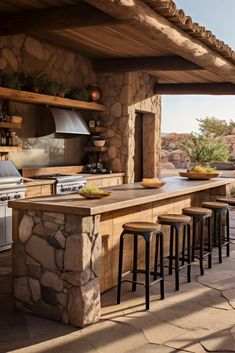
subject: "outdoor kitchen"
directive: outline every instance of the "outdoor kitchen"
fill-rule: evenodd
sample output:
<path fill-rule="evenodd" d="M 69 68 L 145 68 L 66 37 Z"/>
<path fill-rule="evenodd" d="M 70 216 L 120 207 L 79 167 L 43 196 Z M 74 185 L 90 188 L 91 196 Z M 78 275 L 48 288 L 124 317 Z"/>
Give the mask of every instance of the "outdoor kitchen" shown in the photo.
<path fill-rule="evenodd" d="M 161 94 L 235 94 L 235 76 L 234 71 L 235 55 L 231 48 L 209 34 L 205 37 L 206 29 L 191 21 L 171 1 L 129 0 L 120 1 L 90 0 L 79 2 L 72 0 L 38 1 L 14 1 L 14 5 L 0 4 L 0 80 L 0 256 L 10 262 L 11 304 L 18 312 L 55 321 L 60 325 L 81 329 L 102 320 L 102 310 L 109 314 L 107 305 L 103 307 L 102 298 L 111 293 L 113 303 L 120 304 L 124 314 L 128 302 L 124 293 L 121 304 L 121 286 L 122 282 L 133 283 L 129 295 L 136 295 L 136 285 L 143 284 L 141 310 L 151 310 L 155 303 L 168 296 L 168 286 L 174 284 L 175 292 L 186 291 L 186 285 L 190 286 L 192 270 L 195 252 L 201 277 L 214 270 L 213 266 L 227 264 L 233 254 L 230 233 L 230 212 L 235 203 L 231 193 L 234 178 L 221 178 L 219 172 L 207 166 L 185 171 L 177 176 L 161 178 Z M 156 286 L 150 309 L 150 276 Z M 8 26 L 3 18 L 6 13 L 10 16 L 13 26 Z M 138 304 L 131 306 L 132 313 L 138 314 Z M 179 273 L 186 266 L 188 275 Z M 136 279 L 140 273 L 143 283 Z M 123 285 L 122 294 L 128 289 Z M 128 280 L 122 280 L 128 274 Z"/>

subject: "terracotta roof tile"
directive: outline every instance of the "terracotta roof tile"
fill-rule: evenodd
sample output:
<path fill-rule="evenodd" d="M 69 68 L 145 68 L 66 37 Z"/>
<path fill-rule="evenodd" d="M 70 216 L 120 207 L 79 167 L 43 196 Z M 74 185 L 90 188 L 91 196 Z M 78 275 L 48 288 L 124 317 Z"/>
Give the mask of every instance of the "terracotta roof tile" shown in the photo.
<path fill-rule="evenodd" d="M 165 17 L 171 22 L 186 32 L 191 36 L 199 40 L 209 47 L 215 51 L 219 53 L 225 58 L 229 60 L 234 64 L 235 62 L 235 53 L 231 47 L 220 40 L 209 30 L 199 24 L 194 22 L 190 16 L 186 16 L 183 9 L 177 9 L 176 4 L 171 0 L 144 0 L 150 7 L 160 14 Z"/>

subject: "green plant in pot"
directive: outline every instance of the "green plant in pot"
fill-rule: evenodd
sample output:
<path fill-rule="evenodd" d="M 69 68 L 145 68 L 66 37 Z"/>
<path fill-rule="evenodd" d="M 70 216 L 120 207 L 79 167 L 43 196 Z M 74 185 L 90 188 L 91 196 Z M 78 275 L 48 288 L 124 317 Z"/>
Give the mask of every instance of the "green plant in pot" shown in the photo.
<path fill-rule="evenodd" d="M 2 87 L 8 87 L 6 88 L 16 89 L 20 90 L 22 86 L 22 84 L 20 81 L 20 74 L 16 72 L 17 73 L 5 73 L 1 72 L 0 75 L 0 83 Z"/>
<path fill-rule="evenodd" d="M 58 84 L 59 86 L 58 96 L 63 98 L 63 96 L 64 98 L 68 90 L 68 86 L 64 83 L 60 83 Z"/>
<path fill-rule="evenodd" d="M 73 88 L 69 93 L 69 97 L 73 99 L 84 101 L 88 101 L 89 99 L 89 95 L 87 89 L 83 89 Z"/>
<path fill-rule="evenodd" d="M 43 84 L 45 80 L 45 75 L 41 72 L 30 72 L 28 73 L 21 73 L 20 79 L 22 83 L 24 91 L 25 90 L 35 92 L 40 92 L 43 86 Z"/>
<path fill-rule="evenodd" d="M 49 82 L 45 83 L 44 90 L 43 88 L 43 93 L 54 96 L 57 96 L 59 94 L 60 90 L 60 84 L 58 82 L 52 81 L 53 82 Z"/>

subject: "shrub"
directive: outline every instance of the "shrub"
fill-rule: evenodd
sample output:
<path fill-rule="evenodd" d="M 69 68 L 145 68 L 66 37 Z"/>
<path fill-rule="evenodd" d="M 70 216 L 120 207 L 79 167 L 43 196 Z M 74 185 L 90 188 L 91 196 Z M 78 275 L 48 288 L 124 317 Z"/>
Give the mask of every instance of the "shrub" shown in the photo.
<path fill-rule="evenodd" d="M 235 122 L 231 120 L 228 123 L 224 120 L 218 119 L 214 117 L 208 117 L 204 118 L 197 119 L 198 123 L 199 121 L 199 128 L 202 135 L 206 135 L 207 136 L 211 134 L 215 135 L 213 136 L 218 136 L 229 135 L 234 127 L 235 127 Z"/>
<path fill-rule="evenodd" d="M 180 149 L 184 151 L 190 158 L 192 163 L 206 163 L 224 161 L 222 162 L 227 162 L 230 156 L 230 154 L 227 146 L 221 137 L 212 137 L 200 135 L 192 134 L 192 137 L 188 138 L 182 139 L 180 145 Z"/>

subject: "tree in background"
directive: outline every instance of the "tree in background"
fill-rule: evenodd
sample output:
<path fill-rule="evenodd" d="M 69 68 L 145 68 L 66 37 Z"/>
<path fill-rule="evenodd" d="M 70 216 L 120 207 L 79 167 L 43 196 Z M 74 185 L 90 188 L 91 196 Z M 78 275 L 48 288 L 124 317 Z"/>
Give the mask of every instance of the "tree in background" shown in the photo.
<path fill-rule="evenodd" d="M 221 161 L 223 162 L 227 162 L 230 156 L 229 152 L 228 147 L 221 137 L 213 137 L 193 134 L 192 137 L 188 138 L 182 139 L 180 143 L 180 149 L 186 153 L 190 158 L 192 163 L 200 164 L 213 162 L 217 162 Z"/>
<path fill-rule="evenodd" d="M 232 130 L 235 126 L 235 122 L 231 120 L 228 123 L 224 120 L 218 119 L 214 117 L 208 117 L 204 118 L 197 119 L 198 123 L 199 121 L 199 129 L 202 135 L 208 136 L 208 135 L 212 134 L 215 136 L 221 136 L 230 135 Z"/>

